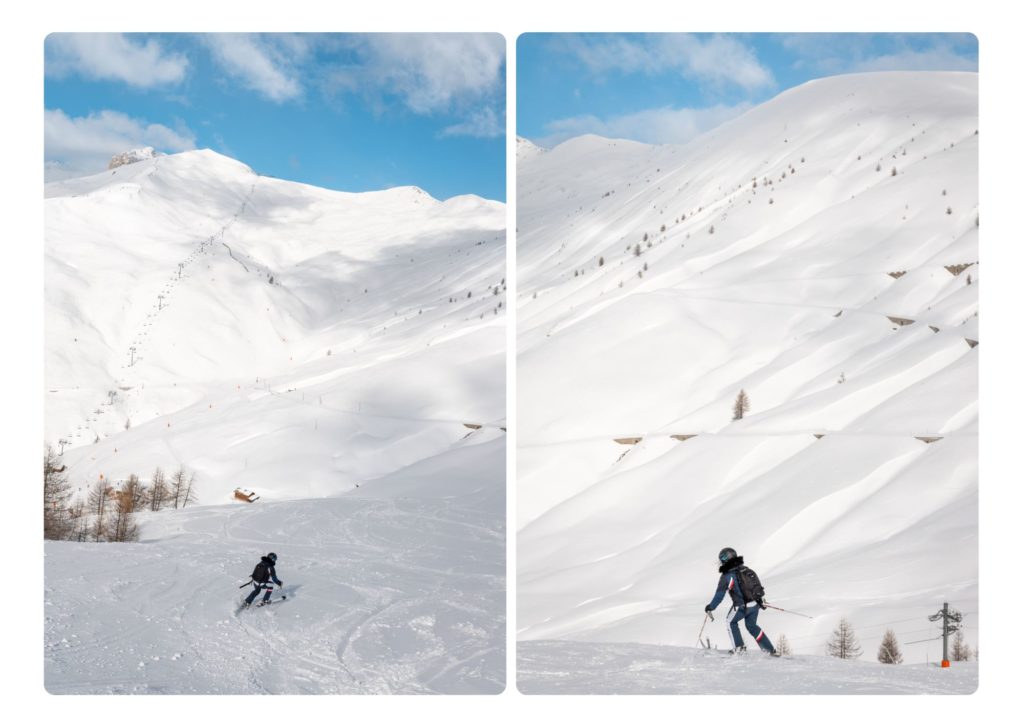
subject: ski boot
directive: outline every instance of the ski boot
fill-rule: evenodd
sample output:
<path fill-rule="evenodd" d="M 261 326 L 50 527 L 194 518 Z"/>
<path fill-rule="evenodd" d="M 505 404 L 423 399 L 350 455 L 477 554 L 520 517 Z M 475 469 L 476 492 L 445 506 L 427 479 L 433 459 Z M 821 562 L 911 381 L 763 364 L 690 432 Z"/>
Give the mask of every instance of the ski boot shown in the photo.
<path fill-rule="evenodd" d="M 746 654 L 747 649 L 745 645 L 742 645 L 738 647 L 729 651 L 729 654 L 734 655 Z"/>

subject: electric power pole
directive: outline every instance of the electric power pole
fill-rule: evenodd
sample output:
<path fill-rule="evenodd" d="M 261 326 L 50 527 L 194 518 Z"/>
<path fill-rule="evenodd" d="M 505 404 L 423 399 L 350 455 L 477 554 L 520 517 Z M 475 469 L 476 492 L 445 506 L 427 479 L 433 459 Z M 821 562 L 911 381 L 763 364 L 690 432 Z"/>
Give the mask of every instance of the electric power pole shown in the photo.
<path fill-rule="evenodd" d="M 948 603 L 944 603 L 942 609 L 937 613 L 929 616 L 929 621 L 933 621 L 943 620 L 942 638 L 943 642 L 943 652 L 942 667 L 946 668 L 950 667 L 948 651 L 948 637 L 960 629 L 960 624 L 963 618 L 961 613 L 955 610 L 951 611 Z"/>

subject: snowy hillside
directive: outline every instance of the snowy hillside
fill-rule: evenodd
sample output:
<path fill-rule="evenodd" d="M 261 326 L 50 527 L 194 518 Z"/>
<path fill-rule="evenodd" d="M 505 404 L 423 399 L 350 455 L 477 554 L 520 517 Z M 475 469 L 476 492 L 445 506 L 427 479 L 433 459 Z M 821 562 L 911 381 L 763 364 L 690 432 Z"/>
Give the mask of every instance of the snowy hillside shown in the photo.
<path fill-rule="evenodd" d="M 77 485 L 185 464 L 198 473 L 202 503 L 226 502 L 237 485 L 269 497 L 303 497 L 333 494 L 443 451 L 469 431 L 463 424 L 504 427 L 504 205 L 467 196 L 440 202 L 412 186 L 364 194 L 340 193 L 259 176 L 234 160 L 203 150 L 141 161 L 91 177 L 46 185 L 46 440 L 56 448 L 65 441 L 64 458 Z"/>
<path fill-rule="evenodd" d="M 468 439 L 451 452 L 371 483 L 366 492 L 335 498 L 199 507 L 145 514 L 142 543 L 46 542 L 45 685 L 50 693 L 278 693 L 498 693 L 504 687 L 504 438 L 494 431 Z M 250 591 L 237 589 L 262 554 L 272 547 L 279 555 L 278 571 L 286 601 L 235 615 L 236 604 Z"/>
<path fill-rule="evenodd" d="M 141 523 L 140 544 L 48 542 L 46 549 L 46 684 L 51 693 L 498 692 L 504 684 L 505 205 L 468 195 L 440 202 L 413 186 L 352 195 L 260 176 L 239 162 L 205 150 L 142 159 L 97 175 L 47 185 L 45 263 L 46 341 L 46 441 L 60 453 L 77 500 L 93 485 L 117 486 L 135 472 L 147 483 L 158 466 L 168 475 L 182 465 L 195 474 L 198 506 L 136 515 Z M 289 602 L 235 618 L 231 611 L 244 595 L 236 589 L 261 555 L 276 550 Z M 251 505 L 234 501 L 236 488 L 261 497 Z"/>
<path fill-rule="evenodd" d="M 585 135 L 542 153 L 520 151 L 518 170 L 518 629 L 520 638 L 695 645 L 704 607 L 715 589 L 718 549 L 733 545 L 760 574 L 772 603 L 815 616 L 813 621 L 769 611 L 761 623 L 772 637 L 784 632 L 797 654 L 819 654 L 840 617 L 848 617 L 870 661 L 886 627 L 894 628 L 909 663 L 937 658 L 942 642 L 906 644 L 938 635 L 928 617 L 946 601 L 966 614 L 966 639 L 977 643 L 978 199 L 977 75 L 965 73 L 875 73 L 821 79 L 793 89 L 684 146 L 652 146 Z M 742 389 L 749 398 L 749 412 L 733 422 L 733 404 Z M 714 640 L 727 644 L 721 621 Z"/>

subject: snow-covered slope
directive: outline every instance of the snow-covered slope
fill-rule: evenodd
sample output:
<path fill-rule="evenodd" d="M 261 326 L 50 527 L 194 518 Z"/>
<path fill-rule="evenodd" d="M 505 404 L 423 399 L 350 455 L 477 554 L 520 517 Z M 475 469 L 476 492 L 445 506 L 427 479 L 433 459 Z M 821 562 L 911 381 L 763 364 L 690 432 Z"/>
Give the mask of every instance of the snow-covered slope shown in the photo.
<path fill-rule="evenodd" d="M 951 668 L 943 669 L 936 664 L 896 665 L 869 664 L 821 656 L 798 656 L 780 659 L 751 654 L 734 657 L 723 651 L 643 644 L 549 641 L 524 641 L 519 644 L 517 655 L 518 675 L 516 687 L 525 694 L 763 694 L 814 695 L 837 694 L 971 694 L 978 688 L 978 664 L 971 662 L 954 663 Z"/>
<path fill-rule="evenodd" d="M 841 615 L 849 617 L 870 658 L 890 623 L 902 643 L 937 635 L 927 617 L 947 601 L 964 612 L 969 643 L 977 639 L 977 438 L 978 286 L 977 75 L 965 73 L 876 73 L 828 78 L 794 88 L 685 146 L 650 146 L 586 135 L 543 153 L 521 151 L 518 169 L 518 628 L 521 638 L 693 644 L 716 581 L 716 551 L 733 545 L 762 576 L 770 601 L 817 617 L 812 622 L 771 612 L 761 621 L 771 636 L 784 631 L 797 653 L 818 653 Z M 909 661 L 937 656 L 934 642 L 904 647 Z M 742 388 L 751 406 L 743 420 L 733 421 L 733 403 Z"/>
<path fill-rule="evenodd" d="M 466 439 L 451 451 L 374 482 L 363 491 L 335 498 L 197 507 L 143 515 L 143 542 L 131 544 L 46 542 L 45 685 L 50 693 L 290 693 L 498 693 L 504 687 L 504 438 L 498 430 L 486 430 Z M 285 602 L 235 615 L 236 605 L 251 589 L 237 589 L 263 553 L 272 549 L 278 554 L 278 575 L 284 583 Z"/>
<path fill-rule="evenodd" d="M 197 472 L 203 503 L 228 501 L 237 485 L 266 497 L 322 497 L 444 451 L 468 431 L 462 423 L 504 426 L 504 205 L 468 196 L 440 202 L 412 186 L 364 194 L 341 193 L 259 176 L 235 161 L 205 150 L 140 161 L 99 175 L 46 185 L 46 439 L 56 448 L 63 440 L 71 477 L 79 487 L 103 476 L 112 481 L 184 463 Z"/>
<path fill-rule="evenodd" d="M 504 205 L 467 195 L 440 202 L 413 186 L 353 195 L 259 176 L 240 163 L 207 150 L 143 159 L 94 176 L 46 185 L 46 440 L 62 457 L 77 500 L 101 480 L 113 488 L 134 472 L 147 482 L 159 466 L 168 474 L 183 465 L 195 473 L 199 506 L 141 514 L 140 544 L 50 542 L 46 548 L 46 686 L 54 693 L 440 692 L 494 693 L 504 686 L 504 371 Z M 235 618 L 231 612 L 243 594 L 236 589 L 261 555 L 275 549 L 290 601 Z M 233 502 L 236 487 L 261 497 L 253 505 Z"/>

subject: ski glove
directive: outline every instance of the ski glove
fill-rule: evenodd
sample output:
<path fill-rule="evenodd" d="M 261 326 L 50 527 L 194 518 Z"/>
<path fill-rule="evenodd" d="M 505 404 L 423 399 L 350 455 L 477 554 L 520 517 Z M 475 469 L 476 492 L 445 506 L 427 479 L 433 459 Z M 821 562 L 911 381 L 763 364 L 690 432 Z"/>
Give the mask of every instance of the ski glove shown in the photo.
<path fill-rule="evenodd" d="M 704 609 L 706 613 L 710 613 L 712 612 L 712 608 L 710 604 L 707 604 Z"/>

